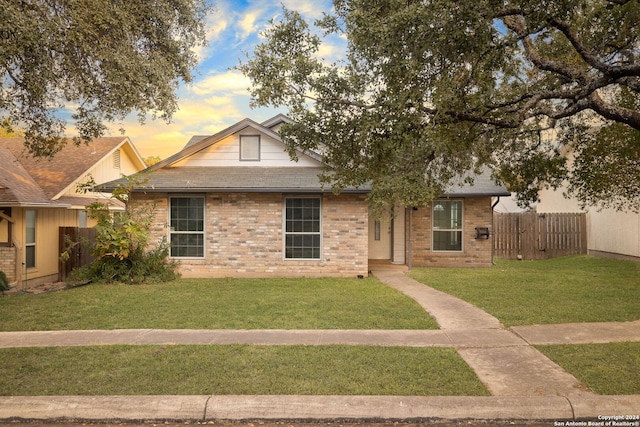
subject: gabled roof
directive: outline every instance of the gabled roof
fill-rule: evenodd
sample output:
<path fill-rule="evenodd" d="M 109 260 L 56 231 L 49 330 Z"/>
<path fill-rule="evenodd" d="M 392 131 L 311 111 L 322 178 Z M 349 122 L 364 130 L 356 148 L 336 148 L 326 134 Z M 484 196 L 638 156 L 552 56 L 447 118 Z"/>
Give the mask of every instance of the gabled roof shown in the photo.
<path fill-rule="evenodd" d="M 25 139 L 20 137 L 0 138 L 0 146 L 9 150 L 44 192 L 49 199 L 55 199 L 77 180 L 85 175 L 94 165 L 117 149 L 125 145 L 131 150 L 133 160 L 139 162 L 140 169 L 145 166 L 144 161 L 131 142 L 128 137 L 107 137 L 94 139 L 88 144 L 82 144 L 78 146 L 69 141 L 62 150 L 51 159 L 47 158 L 35 157 L 29 154 L 24 145 Z"/>
<path fill-rule="evenodd" d="M 262 121 L 262 126 L 269 128 L 272 128 L 280 124 L 293 124 L 293 120 L 290 119 L 290 118 L 283 114 L 279 114 L 275 116 L 263 122 Z"/>
<path fill-rule="evenodd" d="M 206 149 L 232 135 L 250 127 L 279 141 L 281 137 L 271 129 L 283 123 L 293 123 L 288 117 L 280 114 L 260 124 L 247 118 L 211 136 L 194 136 L 181 151 L 152 166 L 145 171 L 145 184 L 139 184 L 134 191 L 147 192 L 183 192 L 187 193 L 224 192 L 260 192 L 321 193 L 334 191 L 330 186 L 323 186 L 320 177 L 324 171 L 321 165 L 322 159 L 321 154 L 304 152 L 321 163 L 316 167 L 215 166 L 173 166 L 177 163 Z M 489 171 L 478 174 L 470 174 L 474 179 L 473 185 L 464 182 L 464 177 L 454 181 L 442 197 L 469 197 L 500 196 L 509 194 L 505 187 L 494 182 Z M 369 193 L 372 185 L 368 184 L 360 187 L 348 187 L 341 191 L 345 193 Z M 124 181 L 119 179 L 100 186 L 107 191 L 111 191 Z"/>
<path fill-rule="evenodd" d="M 290 124 L 294 122 L 284 114 L 279 114 L 261 123 L 261 126 L 271 129 L 277 125 L 285 123 Z M 183 150 L 203 140 L 212 136 L 213 135 L 193 135 L 187 143 L 183 148 Z"/>
<path fill-rule="evenodd" d="M 179 152 L 151 166 L 148 170 L 157 170 L 169 166 L 217 143 L 227 137 L 250 127 L 271 137 L 276 140 L 280 140 L 279 135 L 270 128 L 251 119 L 245 118 L 239 122 L 213 135 L 204 137 L 201 135 L 192 137 L 185 147 Z M 280 114 L 264 123 L 270 123 L 272 127 L 282 122 L 292 122 L 285 116 Z M 316 160 L 321 161 L 321 157 L 318 153 L 312 152 L 300 152 L 300 154 L 308 155 Z"/>

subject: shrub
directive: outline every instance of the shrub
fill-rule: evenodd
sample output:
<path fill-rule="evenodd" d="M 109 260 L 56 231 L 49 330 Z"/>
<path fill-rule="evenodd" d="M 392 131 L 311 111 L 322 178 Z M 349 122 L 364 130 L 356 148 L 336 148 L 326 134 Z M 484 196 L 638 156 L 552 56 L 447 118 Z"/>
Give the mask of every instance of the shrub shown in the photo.
<path fill-rule="evenodd" d="M 6 274 L 2 271 L 0 269 L 0 292 L 2 292 L 10 290 L 8 280 Z"/>
<path fill-rule="evenodd" d="M 75 280 L 84 281 L 117 282 L 133 284 L 147 282 L 157 282 L 173 280 L 177 277 L 176 269 L 177 263 L 169 258 L 169 245 L 165 237 L 153 248 L 149 248 L 150 227 L 154 216 L 155 206 L 147 207 L 137 207 L 128 202 L 126 212 L 115 214 L 110 213 L 106 204 L 100 203 L 94 203 L 88 207 L 90 217 L 97 220 L 96 230 L 97 234 L 96 239 L 93 245 L 93 254 L 96 259 L 90 264 L 75 271 L 73 276 Z M 132 188 L 134 181 L 127 180 L 128 187 L 120 188 L 114 192 L 114 197 L 124 201 L 129 201 L 127 188 Z"/>

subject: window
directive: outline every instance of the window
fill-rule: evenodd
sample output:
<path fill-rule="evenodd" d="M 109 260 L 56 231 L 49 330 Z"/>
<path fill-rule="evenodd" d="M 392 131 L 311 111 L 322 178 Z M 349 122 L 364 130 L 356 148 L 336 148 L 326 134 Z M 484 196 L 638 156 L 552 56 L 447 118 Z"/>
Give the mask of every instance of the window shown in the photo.
<path fill-rule="evenodd" d="M 81 228 L 87 228 L 88 222 L 88 212 L 84 210 L 80 210 L 79 212 L 78 210 L 78 226 Z"/>
<path fill-rule="evenodd" d="M 0 210 L 0 246 L 11 246 L 12 242 L 12 238 L 11 233 L 12 229 L 11 208 L 9 207 L 2 207 Z"/>
<path fill-rule="evenodd" d="M 170 199 L 170 233 L 171 257 L 204 257 L 204 197 L 174 197 Z"/>
<path fill-rule="evenodd" d="M 25 210 L 25 264 L 26 268 L 34 268 L 36 264 L 36 211 L 35 210 Z"/>
<path fill-rule="evenodd" d="M 260 135 L 240 135 L 240 161 L 260 161 Z"/>
<path fill-rule="evenodd" d="M 449 201 L 435 200 L 433 210 L 433 251 L 462 251 L 462 215 L 463 209 L 462 201 Z"/>
<path fill-rule="evenodd" d="M 285 198 L 285 259 L 320 259 L 321 255 L 321 204 L 319 198 Z"/>

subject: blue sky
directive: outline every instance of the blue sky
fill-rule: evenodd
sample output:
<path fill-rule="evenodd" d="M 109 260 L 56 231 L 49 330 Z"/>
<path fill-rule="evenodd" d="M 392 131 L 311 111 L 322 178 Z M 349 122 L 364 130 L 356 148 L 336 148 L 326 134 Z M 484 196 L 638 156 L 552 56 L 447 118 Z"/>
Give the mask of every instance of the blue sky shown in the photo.
<path fill-rule="evenodd" d="M 263 109 L 250 109 L 248 88 L 250 83 L 241 73 L 229 69 L 237 64 L 240 58 L 244 59 L 244 52 L 253 52 L 253 48 L 260 42 L 260 32 L 266 28 L 270 19 L 282 14 L 282 3 L 288 8 L 299 12 L 308 20 L 321 17 L 322 11 L 329 11 L 332 0 L 215 0 L 216 9 L 208 16 L 207 31 L 208 46 L 197 51 L 201 61 L 194 74 L 194 83 L 188 86 L 182 85 L 178 93 L 180 110 L 174 115 L 171 125 L 163 121 L 148 119 L 144 125 L 139 125 L 134 114 L 121 124 L 143 157 L 154 155 L 165 158 L 179 151 L 187 142 L 192 135 L 206 135 L 215 133 L 247 117 L 261 122 L 285 110 Z M 340 51 L 339 46 L 323 46 L 322 56 L 333 61 Z M 119 124 L 114 124 L 110 130 L 113 135 L 118 135 Z"/>

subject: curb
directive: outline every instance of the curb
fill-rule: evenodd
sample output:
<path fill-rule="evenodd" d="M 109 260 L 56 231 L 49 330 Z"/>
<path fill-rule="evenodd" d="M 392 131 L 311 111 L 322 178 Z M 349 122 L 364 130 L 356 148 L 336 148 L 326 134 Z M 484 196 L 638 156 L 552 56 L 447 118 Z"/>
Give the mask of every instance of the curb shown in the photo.
<path fill-rule="evenodd" d="M 432 419 L 453 420 L 469 419 L 484 420 L 568 420 L 589 419 L 598 420 L 605 416 L 639 416 L 640 395 L 620 396 L 591 396 L 569 397 L 558 396 L 536 397 L 480 397 L 458 396 L 449 397 L 385 396 L 246 396 L 231 395 L 219 396 L 197 395 L 193 396 L 30 396 L 0 397 L 0 420 L 46 420 L 71 419 L 81 421 L 195 420 L 204 421 L 227 420 L 420 420 Z M 631 422 L 639 422 L 635 417 Z"/>

